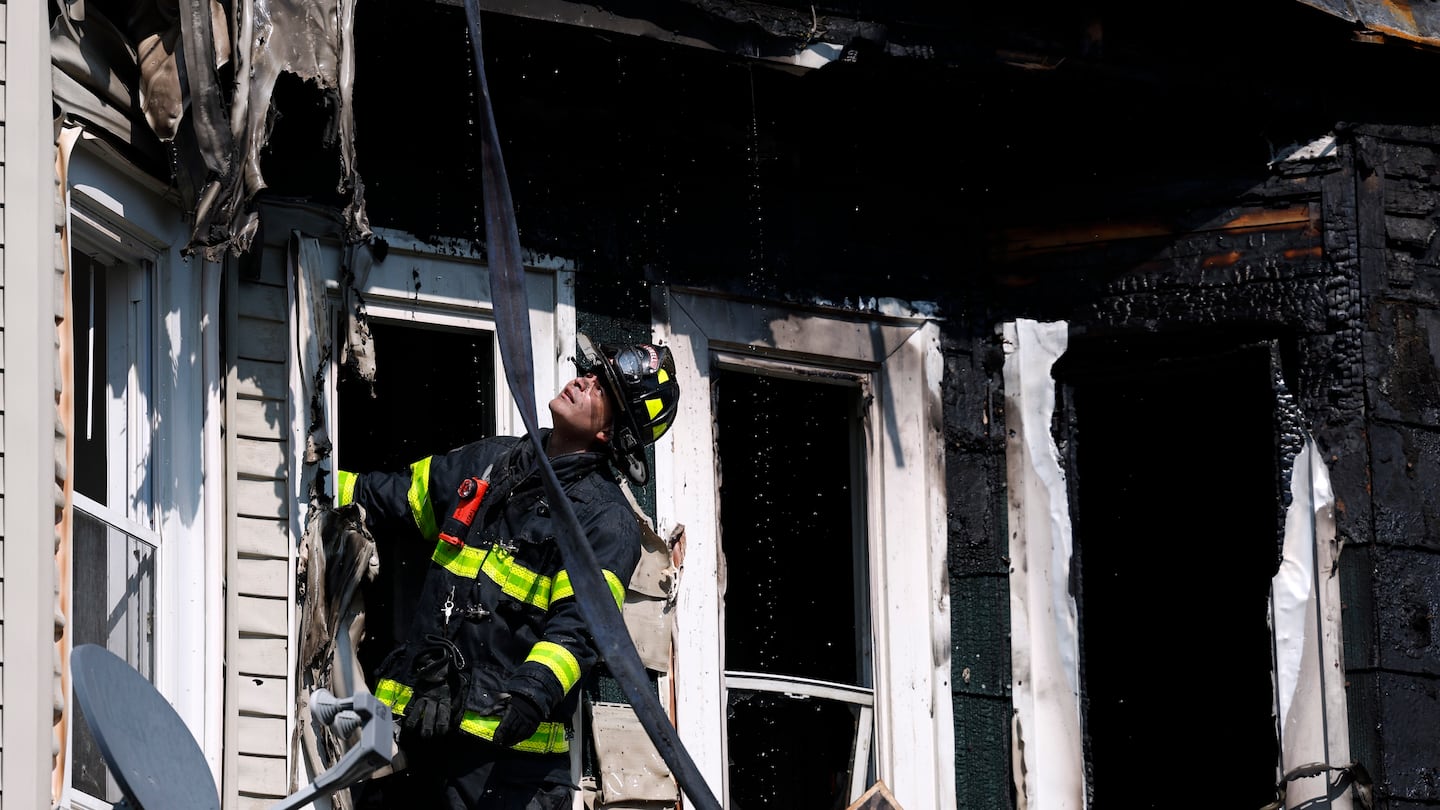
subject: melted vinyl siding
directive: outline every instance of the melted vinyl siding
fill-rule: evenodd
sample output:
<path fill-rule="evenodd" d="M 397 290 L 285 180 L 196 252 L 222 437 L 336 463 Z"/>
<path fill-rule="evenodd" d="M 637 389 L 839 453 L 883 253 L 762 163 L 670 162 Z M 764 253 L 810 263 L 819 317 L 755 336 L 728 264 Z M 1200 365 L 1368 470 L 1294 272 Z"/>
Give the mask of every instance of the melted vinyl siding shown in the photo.
<path fill-rule="evenodd" d="M 287 721 L 290 705 L 289 625 L 292 582 L 290 523 L 290 423 L 295 412 L 289 397 L 287 297 L 283 254 L 267 247 L 260 278 L 236 278 L 232 283 L 230 356 L 231 380 L 227 397 L 229 493 L 228 508 L 231 566 L 229 659 L 237 663 L 227 688 L 226 767 L 225 807 L 267 807 L 290 792 L 287 759 Z"/>

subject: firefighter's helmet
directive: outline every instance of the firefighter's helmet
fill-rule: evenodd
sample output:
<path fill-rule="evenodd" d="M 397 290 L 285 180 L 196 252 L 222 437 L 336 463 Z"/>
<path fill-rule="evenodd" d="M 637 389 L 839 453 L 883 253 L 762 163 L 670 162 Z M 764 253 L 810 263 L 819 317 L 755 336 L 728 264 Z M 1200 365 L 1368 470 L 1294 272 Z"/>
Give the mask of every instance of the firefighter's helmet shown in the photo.
<path fill-rule="evenodd" d="M 670 428 L 677 411 L 680 391 L 676 377 L 673 356 L 667 347 L 646 343 L 617 346 L 594 344 L 587 335 L 580 333 L 577 337 L 576 367 L 582 373 L 593 373 L 600 379 L 617 406 L 616 423 L 612 431 L 611 446 L 621 467 L 635 483 L 642 485 L 649 479 L 644 448 L 659 439 Z"/>

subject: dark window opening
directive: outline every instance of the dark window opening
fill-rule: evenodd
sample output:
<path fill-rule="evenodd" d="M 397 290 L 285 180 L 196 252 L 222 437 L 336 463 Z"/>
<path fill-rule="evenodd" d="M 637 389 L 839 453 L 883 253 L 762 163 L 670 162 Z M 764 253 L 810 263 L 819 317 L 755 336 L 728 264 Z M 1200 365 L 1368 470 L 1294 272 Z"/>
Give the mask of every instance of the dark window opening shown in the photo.
<path fill-rule="evenodd" d="M 73 356 L 70 383 L 73 396 L 73 481 L 77 499 L 71 520 L 69 632 L 71 645 L 96 644 L 119 656 L 144 677 L 153 681 L 156 661 L 155 628 L 157 599 L 156 536 L 135 536 L 153 524 L 148 492 L 150 459 L 145 454 L 148 443 L 143 409 L 151 395 L 147 353 L 151 342 L 146 268 L 132 264 L 111 263 L 78 250 L 71 250 L 70 307 L 69 329 Z M 115 804 L 123 798 L 117 782 L 108 772 L 98 744 L 77 704 L 71 723 L 69 784 L 75 789 Z"/>
<path fill-rule="evenodd" d="M 100 265 L 80 251 L 72 251 L 72 276 L 71 280 L 73 368 L 72 372 L 74 411 L 74 490 L 101 504 L 108 504 L 108 445 L 110 437 L 106 421 L 107 384 L 109 380 L 107 365 L 107 275 Z"/>
<path fill-rule="evenodd" d="M 1280 495 L 1272 363 L 1268 346 L 1255 346 L 1227 353 L 1139 360 L 1129 355 L 1110 357 L 1068 377 L 1074 402 L 1074 518 L 1086 753 L 1094 808 L 1144 808 L 1173 806 L 1176 774 L 1195 763 L 1225 760 L 1225 779 L 1201 790 L 1214 792 L 1193 802 L 1261 806 L 1274 800 L 1278 760 L 1272 679 L 1272 640 L 1268 622 L 1269 583 L 1277 568 L 1277 506 Z"/>
<path fill-rule="evenodd" d="M 375 321 L 371 323 L 376 373 L 373 387 L 343 368 L 337 381 L 338 419 L 337 463 L 341 469 L 356 472 L 402 470 L 415 461 L 495 434 L 495 381 L 493 337 L 490 333 Z M 371 617 L 390 616 L 390 624 L 374 620 L 367 624 L 367 638 L 356 653 L 368 674 L 397 637 L 408 629 L 413 594 L 418 594 L 429 559 L 392 558 L 382 558 L 378 575 L 366 586 L 365 597 Z"/>
<path fill-rule="evenodd" d="M 488 332 L 447 330 L 433 326 L 417 327 L 376 320 L 370 324 L 373 337 L 376 374 L 373 388 L 343 368 L 337 383 L 340 468 L 353 471 L 400 470 L 417 460 L 495 434 L 493 337 Z"/>
<path fill-rule="evenodd" d="M 840 810 L 849 804 L 851 768 L 859 719 L 856 705 L 794 694 L 733 689 L 728 692 L 727 710 L 730 792 L 735 808 L 794 808 L 798 810 Z"/>
<path fill-rule="evenodd" d="M 724 655 L 727 674 L 746 673 L 864 686 L 871 684 L 867 572 L 856 447 L 859 390 L 855 387 L 722 370 L 717 375 L 722 543 L 726 569 Z M 859 712 L 853 703 L 792 692 L 777 682 L 773 689 L 730 689 L 727 708 L 730 799 L 738 806 L 749 808 L 833 808 L 847 805 L 851 768 L 858 734 L 868 743 L 870 728 L 859 729 Z"/>

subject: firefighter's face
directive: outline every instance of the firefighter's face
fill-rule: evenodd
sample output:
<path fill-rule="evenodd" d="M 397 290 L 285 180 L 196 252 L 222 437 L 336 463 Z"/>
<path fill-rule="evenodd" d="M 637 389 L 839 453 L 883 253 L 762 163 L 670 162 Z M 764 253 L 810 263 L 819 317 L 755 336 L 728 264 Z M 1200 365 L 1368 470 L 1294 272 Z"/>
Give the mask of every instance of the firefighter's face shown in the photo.
<path fill-rule="evenodd" d="M 591 373 L 576 378 L 567 383 L 549 404 L 555 431 L 573 440 L 596 441 L 603 443 L 608 439 L 614 412 L 614 406 L 599 380 Z"/>

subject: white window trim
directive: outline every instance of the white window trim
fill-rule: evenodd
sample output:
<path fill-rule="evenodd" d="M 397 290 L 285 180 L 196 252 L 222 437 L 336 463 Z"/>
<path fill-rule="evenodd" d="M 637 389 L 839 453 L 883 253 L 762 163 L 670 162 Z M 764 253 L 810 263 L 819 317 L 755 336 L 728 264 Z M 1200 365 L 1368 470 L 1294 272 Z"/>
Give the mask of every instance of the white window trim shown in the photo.
<path fill-rule="evenodd" d="M 219 270 L 217 265 L 184 258 L 180 252 L 188 236 L 182 212 L 90 135 L 71 134 L 66 140 L 76 144 L 67 167 L 67 229 L 75 243 L 149 267 L 149 364 L 154 370 L 148 412 L 151 423 L 148 451 L 152 453 L 151 497 L 154 528 L 138 535 L 156 542 L 156 688 L 167 698 L 195 737 L 218 780 L 222 715 L 219 656 L 207 655 L 223 638 L 218 565 L 223 564 L 223 537 L 210 529 L 222 513 L 216 487 L 199 487 L 206 470 L 220 470 L 219 457 L 207 449 L 219 438 L 219 363 L 215 328 L 219 322 L 219 301 L 202 293 Z M 199 491 L 178 491 L 188 483 Z"/>
<path fill-rule="evenodd" d="M 668 320 L 657 327 L 657 338 L 674 352 L 682 397 L 673 429 L 656 446 L 656 498 L 660 536 L 684 526 L 686 547 L 675 613 L 674 716 L 683 742 L 713 791 L 720 793 L 726 770 L 724 745 L 725 675 L 721 653 L 724 577 L 718 537 L 718 492 L 710 369 L 714 352 L 819 369 L 842 369 L 865 378 L 873 395 L 865 423 L 866 503 L 870 534 L 871 610 L 875 649 L 875 703 L 877 771 L 901 806 L 950 810 L 955 804 L 949 616 L 940 384 L 943 370 L 938 326 L 923 314 L 896 310 L 872 316 L 822 308 L 803 309 L 728 299 L 698 290 L 672 289 L 665 304 Z"/>
<path fill-rule="evenodd" d="M 1056 391 L 1050 368 L 1067 350 L 1067 323 L 1021 320 L 1003 325 L 1011 570 L 1012 695 L 1015 709 L 1011 751 L 1020 805 L 1036 810 L 1085 808 L 1086 790 L 1079 703 L 1077 610 L 1069 585 L 1073 547 L 1066 481 L 1051 431 Z M 1275 692 L 1283 771 L 1318 761 L 1338 768 L 1350 764 L 1348 721 L 1341 658 L 1340 592 L 1335 570 L 1339 550 L 1328 471 L 1310 437 L 1294 461 L 1291 479 L 1292 502 L 1286 514 L 1282 565 L 1272 581 L 1270 619 L 1275 641 Z M 1285 807 L 1294 807 L 1325 793 L 1326 779 L 1311 777 L 1290 783 Z M 1336 810 L 1349 810 L 1353 804 L 1348 791 L 1328 805 Z"/>
<path fill-rule="evenodd" d="M 374 319 L 460 327 L 495 333 L 495 324 L 489 267 L 474 256 L 468 243 L 426 242 L 399 231 L 377 228 L 374 235 L 386 239 L 387 256 L 357 273 L 356 287 L 365 298 L 366 313 Z M 572 375 L 576 326 L 574 298 L 574 268 L 572 262 L 528 254 L 523 257 L 535 375 L 534 384 L 538 426 L 547 428 L 552 424 L 546 404 Z M 494 362 L 497 378 L 496 434 L 520 436 L 525 432 L 523 420 L 506 380 L 498 339 L 494 340 Z"/>

